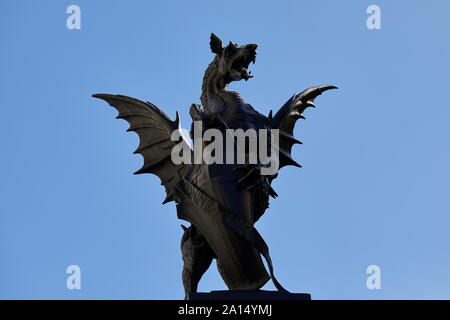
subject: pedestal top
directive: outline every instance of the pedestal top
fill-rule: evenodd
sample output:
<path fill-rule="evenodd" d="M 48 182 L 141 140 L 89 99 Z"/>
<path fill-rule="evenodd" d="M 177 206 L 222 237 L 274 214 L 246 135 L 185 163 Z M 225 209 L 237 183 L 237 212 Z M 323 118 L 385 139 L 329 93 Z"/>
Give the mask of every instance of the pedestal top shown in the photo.
<path fill-rule="evenodd" d="M 219 291 L 212 291 L 209 293 L 205 293 L 201 292 L 188 294 L 187 300 L 311 300 L 311 295 L 307 293 L 293 293 L 278 291 L 269 291 L 261 290 L 257 291 L 243 290 L 223 290 Z"/>

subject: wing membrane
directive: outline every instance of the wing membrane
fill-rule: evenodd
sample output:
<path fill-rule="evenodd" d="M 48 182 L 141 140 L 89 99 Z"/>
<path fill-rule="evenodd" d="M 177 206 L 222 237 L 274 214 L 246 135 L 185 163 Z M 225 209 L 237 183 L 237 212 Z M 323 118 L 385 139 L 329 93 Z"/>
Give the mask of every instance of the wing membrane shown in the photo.
<path fill-rule="evenodd" d="M 190 167 L 188 164 L 183 164 L 175 165 L 171 159 L 171 152 L 173 147 L 180 142 L 175 141 L 171 141 L 171 136 L 174 131 L 180 128 L 179 114 L 177 113 L 175 121 L 173 121 L 160 109 L 151 103 L 121 95 L 101 94 L 94 94 L 93 97 L 104 100 L 119 111 L 117 118 L 126 120 L 130 125 L 128 131 L 133 131 L 137 133 L 139 137 L 139 145 L 134 153 L 138 153 L 143 156 L 144 162 L 142 168 L 135 172 L 135 174 L 150 173 L 157 175 L 160 179 L 166 190 L 166 198 L 163 203 L 173 201 L 173 189 L 175 184 L 186 175 Z M 182 150 L 191 150 L 186 140 L 182 137 L 181 143 L 185 143 L 187 147 Z"/>

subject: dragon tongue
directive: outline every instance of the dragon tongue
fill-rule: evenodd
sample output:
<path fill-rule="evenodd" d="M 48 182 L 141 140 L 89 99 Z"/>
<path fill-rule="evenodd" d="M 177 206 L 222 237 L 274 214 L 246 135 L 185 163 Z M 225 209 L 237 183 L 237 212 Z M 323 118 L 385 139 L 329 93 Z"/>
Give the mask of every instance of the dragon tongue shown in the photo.
<path fill-rule="evenodd" d="M 250 73 L 246 68 L 242 68 L 242 76 L 245 80 L 249 80 L 247 79 L 254 77 L 250 75 L 251 71 Z"/>
<path fill-rule="evenodd" d="M 248 78 L 252 78 L 252 77 L 246 68 L 242 68 L 241 73 L 242 73 L 242 77 L 246 80 L 250 79 Z"/>

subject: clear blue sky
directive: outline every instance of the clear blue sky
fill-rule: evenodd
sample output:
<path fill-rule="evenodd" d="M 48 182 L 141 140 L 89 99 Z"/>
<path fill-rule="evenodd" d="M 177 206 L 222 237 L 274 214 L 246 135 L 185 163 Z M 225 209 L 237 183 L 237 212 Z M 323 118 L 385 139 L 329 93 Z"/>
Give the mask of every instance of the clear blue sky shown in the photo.
<path fill-rule="evenodd" d="M 131 155 L 138 143 L 137 134 L 126 132 L 127 122 L 114 119 L 117 111 L 90 97 L 92 93 L 119 93 L 151 101 L 173 117 L 178 109 L 184 126 L 189 127 L 188 107 L 199 102 L 202 74 L 213 57 L 209 50 L 209 33 L 214 32 L 225 41 L 259 44 L 256 64 L 250 66 L 255 79 L 230 86 L 262 113 L 280 107 L 291 95 L 311 85 L 334 84 L 340 88 L 317 98 L 318 109 L 306 111 L 307 120 L 298 123 L 295 133 L 305 144 L 294 148 L 294 157 L 304 168 L 283 168 L 273 186 L 280 195 L 256 226 L 269 245 L 278 280 L 292 292 L 310 292 L 315 299 L 369 299 L 450 298 L 450 97 L 449 1 L 159 1 L 11 1 L 0 1 L 0 104 L 1 108 L 0 261 L 0 298 L 55 299 L 183 299 L 179 243 L 182 233 L 173 202 L 162 207 L 165 192 L 154 175 L 131 175 L 143 163 L 140 155 Z M 201 292 L 226 288 L 214 264 L 199 285 Z M 73 264 L 81 266 L 82 290 L 66 290 L 66 267 Z M 373 3 L 381 6 L 381 30 L 366 29 L 366 8 Z M 66 8 L 73 3 L 81 7 L 81 30 L 66 29 Z M 373 264 L 381 266 L 381 290 L 366 289 L 366 267 Z"/>

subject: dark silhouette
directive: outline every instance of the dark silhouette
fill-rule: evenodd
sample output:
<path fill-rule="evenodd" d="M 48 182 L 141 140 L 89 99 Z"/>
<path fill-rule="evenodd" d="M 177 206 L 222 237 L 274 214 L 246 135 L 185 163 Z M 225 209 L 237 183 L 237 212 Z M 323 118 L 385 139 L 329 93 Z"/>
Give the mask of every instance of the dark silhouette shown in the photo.
<path fill-rule="evenodd" d="M 286 291 L 275 278 L 267 245 L 253 225 L 260 218 L 268 207 L 269 196 L 278 196 L 271 186 L 278 173 L 263 175 L 261 170 L 268 166 L 258 159 L 257 164 L 248 162 L 248 152 L 244 164 L 201 163 L 197 164 L 174 164 L 171 158 L 172 147 L 180 143 L 190 152 L 191 160 L 193 153 L 185 140 L 171 141 L 171 134 L 180 127 L 179 114 L 174 122 L 162 111 L 150 102 L 144 102 L 121 95 L 95 94 L 94 97 L 105 100 L 120 112 L 117 118 L 126 119 L 130 124 L 128 131 L 136 131 L 141 141 L 135 153 L 141 153 L 144 159 L 144 166 L 135 173 L 152 173 L 158 176 L 166 189 L 166 197 L 163 203 L 175 200 L 178 218 L 191 222 L 191 227 L 184 228 L 181 247 L 184 264 L 182 277 L 186 295 L 196 292 L 198 283 L 213 259 L 217 259 L 217 267 L 224 281 L 230 290 L 259 290 L 271 277 L 278 291 Z M 212 52 L 216 54 L 205 73 L 202 86 L 201 105 L 193 104 L 189 110 L 193 121 L 201 121 L 203 131 L 214 127 L 224 133 L 228 129 L 279 130 L 279 145 L 272 144 L 269 135 L 269 146 L 273 146 L 279 155 L 279 168 L 289 165 L 301 166 L 291 158 L 292 145 L 301 142 L 292 137 L 296 120 L 303 117 L 302 112 L 308 107 L 313 106 L 314 99 L 324 91 L 336 88 L 335 86 L 316 86 L 294 95 L 272 117 L 272 112 L 266 117 L 258 112 L 237 93 L 226 89 L 231 81 L 247 80 L 252 77 L 247 66 L 256 59 L 256 44 L 237 45 L 230 42 L 225 48 L 217 36 L 211 34 L 210 45 Z M 269 275 L 260 256 L 266 259 L 269 269 Z M 199 142 L 205 148 L 210 142 L 194 141 L 194 145 Z"/>

